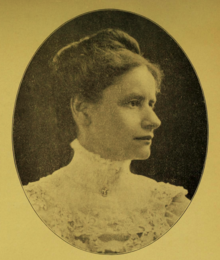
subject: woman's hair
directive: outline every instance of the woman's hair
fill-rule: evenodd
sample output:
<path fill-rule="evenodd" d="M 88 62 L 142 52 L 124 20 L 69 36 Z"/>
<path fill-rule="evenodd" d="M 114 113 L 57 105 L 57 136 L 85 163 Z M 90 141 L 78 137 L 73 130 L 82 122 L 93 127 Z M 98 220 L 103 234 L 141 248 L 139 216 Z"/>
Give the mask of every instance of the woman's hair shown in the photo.
<path fill-rule="evenodd" d="M 153 64 L 144 58 L 141 54 L 139 45 L 135 39 L 122 31 L 114 29 L 105 29 L 88 37 L 84 38 L 77 42 L 73 42 L 60 50 L 53 59 L 51 64 L 53 69 L 54 75 L 59 84 L 59 90 L 66 93 L 69 98 L 79 95 L 80 97 L 89 102 L 96 102 L 101 98 L 103 89 L 113 84 L 117 77 L 122 75 L 132 69 L 139 66 L 145 65 L 156 80 L 157 93 L 159 90 L 162 78 L 162 73 L 157 65 Z"/>
<path fill-rule="evenodd" d="M 53 86 L 57 117 L 57 125 L 60 132 L 60 136 L 61 142 L 67 142 L 72 141 L 77 134 L 77 127 L 73 121 L 73 120 L 70 108 L 70 102 L 71 98 L 78 97 L 85 101 L 94 103 L 100 101 L 104 89 L 113 84 L 117 79 L 120 76 L 134 68 L 145 65 L 151 73 L 155 79 L 157 92 L 159 92 L 162 78 L 162 73 L 157 65 L 150 62 L 142 56 L 139 45 L 135 39 L 123 31 L 114 29 L 105 29 L 87 37 L 82 39 L 77 42 L 74 42 L 61 49 L 54 57 L 50 64 L 53 72 Z"/>

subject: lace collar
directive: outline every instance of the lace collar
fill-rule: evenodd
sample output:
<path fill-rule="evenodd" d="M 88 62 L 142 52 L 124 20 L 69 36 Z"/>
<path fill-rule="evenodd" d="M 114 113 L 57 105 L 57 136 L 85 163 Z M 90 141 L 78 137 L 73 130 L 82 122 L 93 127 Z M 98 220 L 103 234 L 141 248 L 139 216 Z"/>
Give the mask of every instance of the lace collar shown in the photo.
<path fill-rule="evenodd" d="M 76 138 L 71 144 L 74 151 L 74 156 L 72 161 L 69 165 L 71 168 L 71 174 L 73 177 L 75 182 L 87 187 L 88 188 L 103 190 L 113 188 L 126 174 L 131 174 L 130 169 L 131 160 L 119 161 L 113 161 L 109 159 L 105 159 L 100 157 L 100 155 L 92 153 L 84 148 Z"/>

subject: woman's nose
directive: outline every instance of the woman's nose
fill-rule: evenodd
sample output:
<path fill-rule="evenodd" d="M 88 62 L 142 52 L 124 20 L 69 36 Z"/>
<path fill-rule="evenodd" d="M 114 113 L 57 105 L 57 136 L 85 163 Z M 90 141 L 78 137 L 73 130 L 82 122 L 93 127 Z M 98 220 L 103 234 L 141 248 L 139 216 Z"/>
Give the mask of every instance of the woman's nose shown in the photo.
<path fill-rule="evenodd" d="M 142 121 L 142 128 L 147 129 L 155 130 L 156 129 L 161 125 L 161 121 L 160 120 L 156 114 L 153 110 L 149 111 L 145 114 L 145 116 Z"/>

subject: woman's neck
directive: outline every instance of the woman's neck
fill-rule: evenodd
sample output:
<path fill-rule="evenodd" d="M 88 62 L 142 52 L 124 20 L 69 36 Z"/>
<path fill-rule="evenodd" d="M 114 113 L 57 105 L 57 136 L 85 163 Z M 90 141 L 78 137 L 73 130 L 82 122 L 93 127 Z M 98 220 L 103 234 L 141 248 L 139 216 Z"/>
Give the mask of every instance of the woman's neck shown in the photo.
<path fill-rule="evenodd" d="M 82 130 L 81 132 L 83 132 L 77 138 L 77 139 L 82 147 L 83 147 L 88 151 L 94 154 L 99 155 L 100 158 L 112 161 L 124 161 L 131 160 L 130 158 L 128 159 L 121 148 L 119 143 L 115 143 L 114 145 L 115 149 L 114 150 L 108 147 L 105 142 L 104 142 L 98 138 L 97 139 L 97 135 L 93 135 L 90 133 L 85 134 Z"/>
<path fill-rule="evenodd" d="M 91 152 L 84 148 L 80 143 L 78 139 L 75 139 L 71 144 L 74 151 L 74 155 L 73 160 L 70 164 L 74 165 L 73 175 L 76 182 L 83 183 L 90 186 L 96 188 L 94 187 L 100 188 L 113 186 L 120 180 L 123 175 L 130 173 L 130 166 L 131 160 L 120 161 L 116 161 L 109 159 L 104 159 L 99 155 Z"/>

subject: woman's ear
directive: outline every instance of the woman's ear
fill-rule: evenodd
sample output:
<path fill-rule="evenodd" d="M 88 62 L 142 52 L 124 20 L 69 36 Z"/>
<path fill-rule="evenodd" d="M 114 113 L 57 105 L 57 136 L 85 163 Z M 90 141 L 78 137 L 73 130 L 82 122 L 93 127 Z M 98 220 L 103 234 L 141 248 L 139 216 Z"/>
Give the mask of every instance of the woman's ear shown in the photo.
<path fill-rule="evenodd" d="M 70 104 L 73 117 L 78 127 L 80 127 L 80 125 L 87 126 L 91 123 L 91 122 L 88 112 L 87 114 L 88 108 L 88 103 L 84 101 L 78 97 L 73 98 L 75 99 L 71 98 Z"/>

